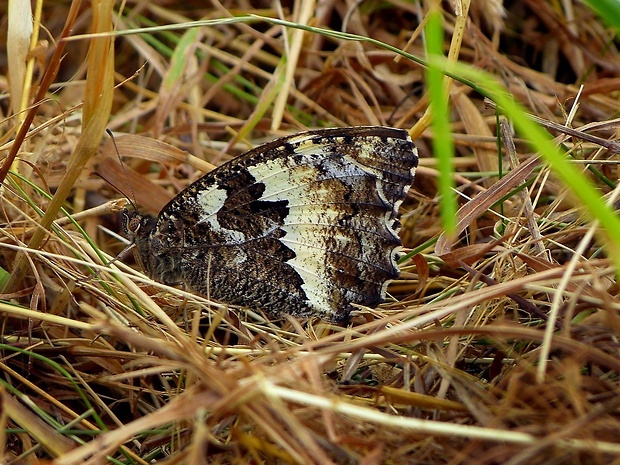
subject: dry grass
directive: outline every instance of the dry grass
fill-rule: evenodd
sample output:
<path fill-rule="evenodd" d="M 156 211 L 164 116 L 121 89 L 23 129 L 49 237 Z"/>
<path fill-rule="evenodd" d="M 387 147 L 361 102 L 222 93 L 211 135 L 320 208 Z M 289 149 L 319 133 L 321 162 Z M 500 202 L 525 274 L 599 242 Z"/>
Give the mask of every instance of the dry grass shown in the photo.
<path fill-rule="evenodd" d="M 431 132 L 423 116 L 428 107 L 424 68 L 372 43 L 338 39 L 258 20 L 126 35 L 114 39 L 114 63 L 105 38 L 57 42 L 64 27 L 69 35 L 110 30 L 105 1 L 82 5 L 51 2 L 43 7 L 41 38 L 51 42 L 32 52 L 34 76 L 44 76 L 29 90 L 28 70 L 17 88 L 0 79 L 4 96 L 2 110 L 13 116 L 2 121 L 2 154 L 16 157 L 2 189 L 2 268 L 7 270 L 2 301 L 2 381 L 0 419 L 5 463 L 177 463 L 620 464 L 620 308 L 616 242 L 619 231 L 604 231 L 591 218 L 601 214 L 580 206 L 569 193 L 572 186 L 553 173 L 517 135 L 512 151 L 510 130 L 500 131 L 494 110 L 466 84 L 451 82 L 451 122 L 456 151 L 454 180 L 459 200 L 458 237 L 442 235 Z M 422 158 L 414 187 L 403 207 L 403 241 L 412 254 L 401 266 L 403 276 L 389 288 L 394 299 L 375 310 L 361 309 L 349 328 L 333 327 L 319 321 L 269 321 L 264 315 L 223 307 L 186 292 L 154 283 L 122 261 L 109 262 L 124 246 L 119 238 L 119 194 L 94 172 L 125 191 L 128 176 L 138 204 L 153 212 L 204 171 L 267 139 L 307 128 L 369 124 L 414 128 Z M 617 132 L 620 58 L 614 36 L 581 2 L 507 2 L 508 15 L 493 1 L 474 2 L 467 22 L 444 9 L 445 50 L 458 59 L 497 76 L 515 99 L 539 118 L 586 131 L 551 130 L 560 148 L 615 209 L 618 154 L 606 149 Z M 268 1 L 251 10 L 246 3 L 131 2 L 115 20 L 116 31 L 253 14 L 369 37 L 424 58 L 420 21 L 427 11 L 413 2 L 334 2 L 309 10 L 313 2 L 286 3 L 279 11 Z M 102 138 L 104 126 L 114 130 L 127 173 L 120 169 L 113 147 Z M 462 27 L 462 42 L 451 39 Z"/>

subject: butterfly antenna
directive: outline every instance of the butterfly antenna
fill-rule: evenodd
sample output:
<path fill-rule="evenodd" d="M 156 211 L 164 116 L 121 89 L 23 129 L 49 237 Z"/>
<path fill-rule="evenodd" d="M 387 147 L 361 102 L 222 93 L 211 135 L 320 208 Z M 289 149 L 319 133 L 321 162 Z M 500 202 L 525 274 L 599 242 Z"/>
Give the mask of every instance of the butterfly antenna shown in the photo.
<path fill-rule="evenodd" d="M 121 158 L 120 153 L 113 134 L 111 130 L 106 128 L 106 132 L 110 137 L 115 149 L 119 162 L 124 175 L 127 182 L 127 185 L 131 195 L 131 199 L 127 197 L 127 199 L 132 206 L 134 210 L 137 210 L 137 203 L 136 199 L 135 194 L 124 163 Z M 113 188 L 123 195 L 126 195 L 121 190 L 108 180 L 106 180 Z M 104 179 L 101 175 L 102 179 Z"/>

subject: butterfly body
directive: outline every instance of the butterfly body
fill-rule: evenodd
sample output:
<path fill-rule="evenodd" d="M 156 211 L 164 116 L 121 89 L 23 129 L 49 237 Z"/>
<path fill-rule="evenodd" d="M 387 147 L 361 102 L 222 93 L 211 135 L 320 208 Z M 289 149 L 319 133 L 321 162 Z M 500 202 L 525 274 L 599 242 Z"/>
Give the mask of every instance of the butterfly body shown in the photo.
<path fill-rule="evenodd" d="M 355 304 L 374 307 L 384 300 L 387 284 L 398 276 L 396 261 L 400 245 L 398 208 L 412 182 L 418 160 L 416 151 L 406 131 L 382 127 L 355 127 L 311 131 L 275 140 L 249 151 L 214 170 L 189 186 L 170 201 L 156 218 L 133 212 L 126 227 L 147 272 L 152 278 L 167 284 L 183 283 L 197 292 L 220 302 L 264 310 L 271 315 L 289 314 L 299 317 L 316 316 L 335 323 L 347 322 Z"/>

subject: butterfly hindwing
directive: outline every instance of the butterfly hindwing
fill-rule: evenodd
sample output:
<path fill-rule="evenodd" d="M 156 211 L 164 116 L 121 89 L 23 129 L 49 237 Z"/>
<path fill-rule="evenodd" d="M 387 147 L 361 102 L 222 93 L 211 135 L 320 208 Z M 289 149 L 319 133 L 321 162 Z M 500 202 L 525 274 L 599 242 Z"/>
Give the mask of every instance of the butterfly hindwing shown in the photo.
<path fill-rule="evenodd" d="M 184 283 L 196 291 L 218 301 L 264 310 L 273 315 L 287 313 L 297 317 L 316 316 L 338 323 L 347 321 L 354 304 L 374 306 L 384 300 L 388 282 L 397 277 L 396 254 L 401 242 L 399 236 L 398 208 L 412 182 L 418 159 L 415 148 L 404 130 L 381 127 L 355 127 L 311 131 L 279 139 L 253 149 L 212 171 L 181 192 L 164 207 L 155 221 L 144 218 L 141 227 L 133 234 L 141 260 L 153 278 L 169 284 Z"/>

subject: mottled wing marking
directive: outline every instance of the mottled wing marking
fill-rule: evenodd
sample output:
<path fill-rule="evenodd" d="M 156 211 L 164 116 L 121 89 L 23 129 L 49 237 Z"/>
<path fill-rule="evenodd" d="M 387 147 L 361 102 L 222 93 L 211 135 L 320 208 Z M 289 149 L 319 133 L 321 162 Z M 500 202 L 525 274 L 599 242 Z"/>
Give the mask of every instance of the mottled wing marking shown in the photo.
<path fill-rule="evenodd" d="M 201 219 L 196 223 L 206 225 L 212 230 L 221 231 L 226 243 L 242 243 L 246 240 L 245 235 L 242 231 L 226 228 L 219 221 L 217 213 L 223 208 L 228 197 L 228 193 L 224 189 L 213 188 L 199 193 L 197 197 L 198 204 L 202 210 Z"/>
<path fill-rule="evenodd" d="M 398 209 L 412 182 L 417 160 L 415 148 L 404 130 L 379 127 L 361 127 L 312 131 L 277 140 L 254 149 L 211 172 L 180 193 L 162 210 L 155 225 L 151 220 L 133 236 L 150 276 L 168 283 L 183 282 L 199 292 L 225 302 L 263 309 L 273 314 L 289 313 L 295 316 L 317 315 L 329 321 L 342 322 L 347 320 L 354 304 L 375 306 L 384 299 L 388 282 L 397 277 L 396 255 L 400 245 Z"/>

